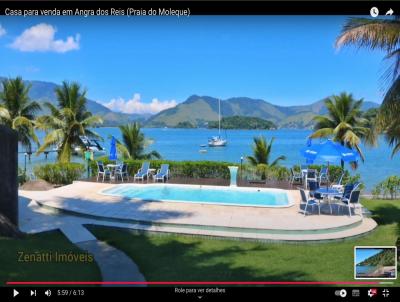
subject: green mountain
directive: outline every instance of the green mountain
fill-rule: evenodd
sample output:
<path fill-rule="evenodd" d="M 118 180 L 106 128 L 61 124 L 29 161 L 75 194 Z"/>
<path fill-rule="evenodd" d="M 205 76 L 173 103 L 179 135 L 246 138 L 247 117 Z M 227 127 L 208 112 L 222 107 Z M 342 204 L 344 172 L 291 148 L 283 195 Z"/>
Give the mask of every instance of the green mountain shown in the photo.
<path fill-rule="evenodd" d="M 125 124 L 132 121 L 136 121 L 143 122 L 148 116 L 136 114 L 129 114 L 114 112 L 109 109 L 101 104 L 94 101 L 87 99 L 87 109 L 94 114 L 102 117 L 104 122 L 102 126 L 117 126 L 121 124 Z M 55 105 L 57 104 L 55 90 L 58 86 L 57 84 L 49 82 L 39 81 L 24 81 L 27 85 L 31 85 L 29 93 L 29 97 L 33 100 L 37 101 L 42 106 L 45 102 L 49 102 Z M 41 114 L 45 114 L 49 113 L 47 109 L 43 108 Z M 4 79 L 4 77 L 0 77 L 0 81 Z M 0 84 L 0 90 L 2 89 Z"/>
<path fill-rule="evenodd" d="M 364 266 L 368 265 L 375 266 L 394 266 L 396 257 L 394 247 L 393 249 L 387 248 L 389 249 L 384 249 L 380 252 L 372 256 L 357 264 L 359 266 Z"/>
<path fill-rule="evenodd" d="M 270 121 L 282 128 L 309 128 L 313 126 L 312 120 L 315 115 L 326 114 L 326 110 L 323 99 L 309 105 L 295 106 L 277 106 L 260 99 L 253 99 L 245 97 L 237 97 L 225 100 L 221 100 L 221 113 L 222 117 L 242 116 L 255 117 Z M 207 127 L 209 122 L 218 120 L 218 99 L 212 97 L 192 95 L 185 102 L 181 103 L 175 107 L 162 111 L 148 119 L 145 125 L 148 127 L 175 127 L 180 123 L 187 122 L 198 127 Z M 378 103 L 364 102 L 363 106 L 363 110 L 379 107 Z"/>

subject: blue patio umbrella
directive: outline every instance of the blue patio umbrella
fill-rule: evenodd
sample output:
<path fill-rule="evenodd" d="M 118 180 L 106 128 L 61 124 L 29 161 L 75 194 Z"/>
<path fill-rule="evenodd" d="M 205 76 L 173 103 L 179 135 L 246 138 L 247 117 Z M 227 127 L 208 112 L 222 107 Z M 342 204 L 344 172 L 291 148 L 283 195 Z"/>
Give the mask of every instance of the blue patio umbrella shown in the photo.
<path fill-rule="evenodd" d="M 346 162 L 354 162 L 358 161 L 359 157 L 358 153 L 355 151 L 329 139 L 326 141 L 319 144 L 313 145 L 311 144 L 305 147 L 300 150 L 300 154 L 305 157 L 307 161 L 311 161 L 320 160 L 327 162 L 328 170 L 329 174 L 329 164 L 339 162 L 341 161 Z"/>
<path fill-rule="evenodd" d="M 116 140 L 114 136 L 112 136 L 111 143 L 110 151 L 109 156 L 109 160 L 115 160 L 116 162 L 117 158 L 117 155 Z"/>

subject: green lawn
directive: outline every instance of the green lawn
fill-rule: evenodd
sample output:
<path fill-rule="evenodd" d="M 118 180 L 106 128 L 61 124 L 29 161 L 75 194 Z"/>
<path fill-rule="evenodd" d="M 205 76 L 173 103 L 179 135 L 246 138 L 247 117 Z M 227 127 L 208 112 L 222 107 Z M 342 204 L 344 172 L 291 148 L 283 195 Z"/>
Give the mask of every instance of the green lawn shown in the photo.
<path fill-rule="evenodd" d="M 56 263 L 53 258 L 48 262 L 19 262 L 20 252 L 22 252 L 26 255 L 31 255 L 35 253 L 52 253 L 54 258 L 56 253 L 67 253 L 71 252 L 76 255 L 84 253 L 67 240 L 63 234 L 57 231 L 53 231 L 32 235 L 28 235 L 22 239 L 13 239 L 0 237 L 0 286 L 5 285 L 6 281 L 101 281 L 101 277 L 100 272 L 95 262 L 85 263 L 74 262 L 70 263 Z"/>
<path fill-rule="evenodd" d="M 173 235 L 140 235 L 132 231 L 102 227 L 90 227 L 98 238 L 126 252 L 138 265 L 148 281 L 295 281 L 353 281 L 353 245 L 394 245 L 399 235 L 400 207 L 400 201 L 368 201 L 363 202 L 374 214 L 374 218 L 381 224 L 373 233 L 361 238 L 339 242 L 330 243 L 308 244 L 262 243 L 243 242 L 232 240 L 205 239 L 187 236 Z"/>

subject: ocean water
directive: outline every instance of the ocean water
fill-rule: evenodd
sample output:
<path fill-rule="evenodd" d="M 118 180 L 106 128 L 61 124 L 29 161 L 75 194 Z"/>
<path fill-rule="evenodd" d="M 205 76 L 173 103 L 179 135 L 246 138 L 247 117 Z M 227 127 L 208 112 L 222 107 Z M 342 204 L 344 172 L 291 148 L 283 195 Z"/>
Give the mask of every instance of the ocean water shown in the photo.
<path fill-rule="evenodd" d="M 368 266 L 370 265 L 358 266 L 357 264 L 356 268 L 356 272 L 357 276 L 359 274 L 365 274 L 373 272 L 376 268 L 376 266 Z"/>
<path fill-rule="evenodd" d="M 312 132 L 308 130 L 295 130 L 289 129 L 271 130 L 229 130 L 221 132 L 222 136 L 226 136 L 228 143 L 227 147 L 217 148 L 203 148 L 199 145 L 206 144 L 209 137 L 217 134 L 218 130 L 198 129 L 143 128 L 142 130 L 146 137 L 151 140 L 152 144 L 148 146 L 147 150 L 157 150 L 164 159 L 175 160 L 200 160 L 225 161 L 240 164 L 241 158 L 252 154 L 252 147 L 253 137 L 263 135 L 268 139 L 275 138 L 273 146 L 271 160 L 281 155 L 286 155 L 286 160 L 280 163 L 288 167 L 305 162 L 298 151 L 307 144 L 307 136 Z M 383 138 L 380 138 L 378 147 L 374 148 L 362 146 L 366 158 L 364 163 L 360 162 L 358 169 L 351 174 L 360 173 L 368 191 L 376 184 L 388 176 L 400 174 L 400 154 L 391 159 L 391 150 Z M 121 138 L 119 128 L 104 127 L 93 129 L 104 138 L 103 144 L 109 151 L 110 145 L 110 135 L 114 135 L 117 139 Z M 38 156 L 32 155 L 31 160 L 27 160 L 27 170 L 31 171 L 34 165 L 46 162 L 54 162 L 56 153 L 49 153 L 47 161 L 43 153 Z M 20 167 L 24 168 L 24 150 L 20 148 L 19 163 Z M 82 157 L 75 157 L 73 161 L 83 161 Z M 43 139 L 44 133 L 38 132 L 39 139 Z M 200 149 L 207 149 L 206 153 L 199 152 Z M 314 143 L 319 143 L 316 139 Z"/>

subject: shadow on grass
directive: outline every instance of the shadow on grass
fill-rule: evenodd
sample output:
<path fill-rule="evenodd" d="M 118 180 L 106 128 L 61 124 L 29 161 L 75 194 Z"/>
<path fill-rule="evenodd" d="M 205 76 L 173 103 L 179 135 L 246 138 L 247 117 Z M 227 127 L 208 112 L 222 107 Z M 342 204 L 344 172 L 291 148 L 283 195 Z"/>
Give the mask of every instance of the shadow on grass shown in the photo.
<path fill-rule="evenodd" d="M 383 225 L 395 223 L 399 223 L 400 219 L 400 208 L 389 204 L 381 204 L 383 205 L 379 205 L 373 209 L 372 210 L 372 218 L 380 224 Z"/>
<path fill-rule="evenodd" d="M 135 261 L 148 281 L 281 281 L 308 280 L 313 279 L 302 271 L 292 270 L 289 265 L 277 270 L 276 266 L 269 269 L 267 263 L 272 260 L 262 256 L 270 249 L 267 245 L 248 245 L 244 247 L 239 246 L 240 240 L 237 246 L 232 246 L 232 241 L 221 241 L 216 245 L 212 239 L 205 241 L 183 236 L 176 237 L 172 235 L 156 235 L 150 236 L 123 229 L 98 227 L 92 225 L 87 227 L 95 234 L 98 239 L 103 240 L 123 251 Z"/>

